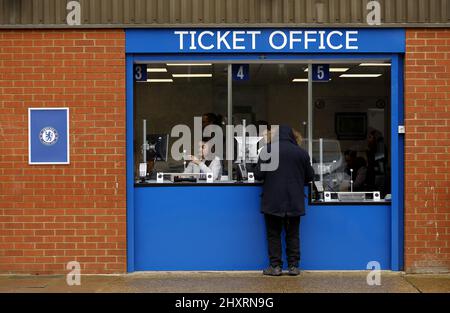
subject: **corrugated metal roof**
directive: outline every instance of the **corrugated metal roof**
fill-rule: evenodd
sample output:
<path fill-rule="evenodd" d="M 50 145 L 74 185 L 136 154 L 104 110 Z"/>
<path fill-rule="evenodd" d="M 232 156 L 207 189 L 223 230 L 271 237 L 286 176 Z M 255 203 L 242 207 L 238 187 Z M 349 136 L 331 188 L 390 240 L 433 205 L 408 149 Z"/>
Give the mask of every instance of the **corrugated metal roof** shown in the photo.
<path fill-rule="evenodd" d="M 366 18 L 368 11 L 366 7 L 369 0 L 79 0 L 81 7 L 81 28 L 112 28 L 147 27 L 197 27 L 252 26 L 258 27 L 285 26 L 318 27 L 323 26 L 367 27 Z M 56 28 L 69 27 L 66 22 L 68 0 L 0 0 L 0 28 Z M 450 0 L 378 0 L 381 5 L 382 27 L 450 27 Z"/>

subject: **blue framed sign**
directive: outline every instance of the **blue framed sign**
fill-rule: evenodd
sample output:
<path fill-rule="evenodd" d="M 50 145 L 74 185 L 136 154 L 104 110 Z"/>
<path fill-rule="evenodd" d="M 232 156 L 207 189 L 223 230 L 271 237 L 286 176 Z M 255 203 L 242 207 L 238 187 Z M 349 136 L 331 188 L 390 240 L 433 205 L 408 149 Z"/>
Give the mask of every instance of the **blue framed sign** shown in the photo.
<path fill-rule="evenodd" d="M 330 65 L 328 64 L 313 64 L 312 67 L 312 80 L 315 82 L 328 82 L 330 79 Z"/>
<path fill-rule="evenodd" d="M 29 126 L 29 136 L 28 140 L 29 144 L 29 164 L 70 164 L 69 147 L 69 108 L 28 108 Z"/>
<path fill-rule="evenodd" d="M 277 29 L 271 28 L 247 29 L 225 28 L 214 29 L 210 28 L 186 29 L 126 29 L 126 53 L 133 53 L 255 53 L 405 53 L 405 29 L 334 29 L 328 28 L 318 29 L 285 28 Z"/>
<path fill-rule="evenodd" d="M 135 64 L 134 67 L 134 77 L 136 81 L 147 81 L 147 65 L 145 64 Z"/>
<path fill-rule="evenodd" d="M 249 79 L 249 64 L 233 64 L 232 67 L 232 75 L 233 81 L 248 81 Z"/>

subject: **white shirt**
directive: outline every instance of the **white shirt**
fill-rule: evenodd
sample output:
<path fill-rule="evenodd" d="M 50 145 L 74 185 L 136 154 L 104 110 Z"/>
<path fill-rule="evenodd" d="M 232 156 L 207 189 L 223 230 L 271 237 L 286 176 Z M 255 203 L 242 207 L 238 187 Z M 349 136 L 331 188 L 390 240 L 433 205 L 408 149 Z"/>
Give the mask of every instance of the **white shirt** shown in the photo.
<path fill-rule="evenodd" d="M 190 162 L 184 171 L 184 173 L 213 173 L 213 180 L 218 180 L 220 177 L 222 173 L 222 167 L 221 163 L 220 158 L 216 156 L 211 162 L 209 166 L 205 166 L 207 165 L 202 161 L 198 165 L 192 162 Z"/>

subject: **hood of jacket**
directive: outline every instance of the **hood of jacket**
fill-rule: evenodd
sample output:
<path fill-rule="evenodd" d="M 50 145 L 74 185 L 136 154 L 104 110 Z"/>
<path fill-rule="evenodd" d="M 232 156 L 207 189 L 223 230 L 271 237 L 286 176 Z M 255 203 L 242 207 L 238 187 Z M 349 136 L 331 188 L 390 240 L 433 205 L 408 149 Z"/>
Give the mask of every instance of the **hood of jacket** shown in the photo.
<path fill-rule="evenodd" d="M 291 143 L 296 145 L 297 144 L 296 139 L 292 130 L 292 128 L 286 125 L 281 125 L 279 126 L 278 135 L 279 135 L 278 138 L 280 142 L 285 141 L 287 141 Z"/>

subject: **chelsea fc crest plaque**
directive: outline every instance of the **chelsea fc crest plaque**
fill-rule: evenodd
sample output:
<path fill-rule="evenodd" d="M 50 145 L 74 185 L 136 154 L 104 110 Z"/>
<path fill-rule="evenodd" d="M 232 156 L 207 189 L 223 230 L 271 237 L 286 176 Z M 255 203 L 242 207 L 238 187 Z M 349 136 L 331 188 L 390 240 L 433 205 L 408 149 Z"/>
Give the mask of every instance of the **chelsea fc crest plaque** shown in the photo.
<path fill-rule="evenodd" d="M 28 135 L 29 157 L 29 164 L 69 164 L 69 108 L 28 108 L 29 133 Z"/>

